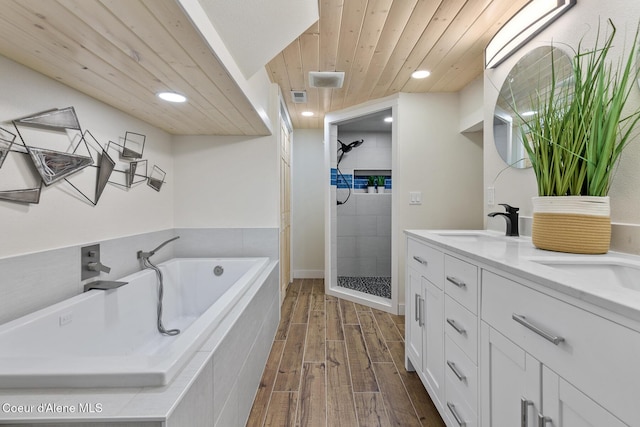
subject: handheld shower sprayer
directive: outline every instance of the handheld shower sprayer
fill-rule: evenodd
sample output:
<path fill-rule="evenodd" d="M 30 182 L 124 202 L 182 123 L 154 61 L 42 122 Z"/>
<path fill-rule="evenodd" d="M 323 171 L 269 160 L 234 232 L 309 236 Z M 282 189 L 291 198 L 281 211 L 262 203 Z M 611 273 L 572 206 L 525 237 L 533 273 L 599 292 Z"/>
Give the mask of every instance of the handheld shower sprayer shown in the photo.
<path fill-rule="evenodd" d="M 356 148 L 363 144 L 364 140 L 356 140 L 348 144 L 344 144 L 340 139 L 337 140 L 340 145 L 338 148 L 338 153 L 340 153 L 337 163 L 336 168 L 341 180 L 347 182 L 339 168 L 339 165 L 345 153 L 350 152 L 354 148 Z M 351 193 L 351 189 L 352 188 L 348 187 L 348 193 L 347 198 L 343 201 L 337 200 L 337 205 L 341 205 L 347 202 L 350 197 Z"/>

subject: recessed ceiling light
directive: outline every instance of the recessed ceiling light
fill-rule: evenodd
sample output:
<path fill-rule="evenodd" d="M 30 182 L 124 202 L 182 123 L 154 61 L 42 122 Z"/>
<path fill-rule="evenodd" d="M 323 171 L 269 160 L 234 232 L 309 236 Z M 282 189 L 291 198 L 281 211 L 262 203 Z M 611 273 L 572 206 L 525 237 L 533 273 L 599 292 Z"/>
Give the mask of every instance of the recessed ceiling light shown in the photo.
<path fill-rule="evenodd" d="M 384 122 L 391 123 L 393 120 L 393 118 L 391 117 L 385 117 L 384 120 Z"/>
<path fill-rule="evenodd" d="M 425 78 L 431 75 L 430 71 L 424 70 L 418 70 L 414 72 L 413 72 L 411 76 L 412 78 L 419 79 Z"/>
<path fill-rule="evenodd" d="M 310 111 L 309 111 L 305 111 L 301 113 L 303 115 L 301 116 L 310 117 L 314 115 L 314 113 Z"/>
<path fill-rule="evenodd" d="M 175 92 L 160 92 L 156 95 L 163 100 L 170 102 L 179 103 L 185 102 L 187 99 L 185 96 Z"/>

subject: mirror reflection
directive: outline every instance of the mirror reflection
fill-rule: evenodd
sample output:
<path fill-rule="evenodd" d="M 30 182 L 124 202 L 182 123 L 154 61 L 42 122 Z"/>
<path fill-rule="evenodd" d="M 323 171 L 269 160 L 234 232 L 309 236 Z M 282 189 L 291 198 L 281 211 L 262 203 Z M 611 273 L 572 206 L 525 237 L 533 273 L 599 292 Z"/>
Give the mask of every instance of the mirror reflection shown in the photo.
<path fill-rule="evenodd" d="M 548 46 L 543 46 L 534 49 L 519 60 L 510 72 L 502 86 L 494 111 L 493 129 L 495 145 L 498 152 L 507 165 L 517 168 L 526 168 L 531 166 L 522 142 L 521 126 L 524 120 L 529 120 L 537 113 L 531 110 L 532 100 L 539 95 L 544 96 L 550 85 L 554 73 L 556 82 L 569 81 L 572 77 L 571 58 L 559 48 Z"/>

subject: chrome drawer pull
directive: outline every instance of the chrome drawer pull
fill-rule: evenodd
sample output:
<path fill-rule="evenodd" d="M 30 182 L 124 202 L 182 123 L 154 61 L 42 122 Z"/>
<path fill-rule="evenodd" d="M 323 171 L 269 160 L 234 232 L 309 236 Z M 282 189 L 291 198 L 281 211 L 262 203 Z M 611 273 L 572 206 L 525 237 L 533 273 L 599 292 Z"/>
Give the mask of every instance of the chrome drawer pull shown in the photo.
<path fill-rule="evenodd" d="M 447 406 L 452 414 L 456 422 L 460 427 L 464 427 L 467 425 L 466 423 L 460 416 L 457 412 L 455 405 L 449 402 L 447 402 Z"/>
<path fill-rule="evenodd" d="M 464 375 L 460 372 L 455 364 L 456 363 L 450 362 L 452 361 L 447 361 L 446 363 L 460 381 L 466 381 L 466 376 Z"/>
<path fill-rule="evenodd" d="M 421 264 L 426 265 L 424 266 L 428 265 L 428 262 L 424 259 L 418 256 L 414 255 L 413 258 L 415 260 Z"/>
<path fill-rule="evenodd" d="M 532 406 L 533 402 L 523 397 L 521 397 L 521 427 L 528 427 L 528 406 Z"/>
<path fill-rule="evenodd" d="M 457 324 L 454 319 L 447 318 L 446 320 L 448 324 L 452 326 L 456 332 L 457 332 L 462 335 L 466 334 L 466 330 L 463 328 L 457 325 Z"/>
<path fill-rule="evenodd" d="M 538 427 L 545 427 L 545 426 L 548 422 L 552 422 L 552 419 L 549 417 L 543 416 L 543 415 L 539 413 L 538 416 Z"/>
<path fill-rule="evenodd" d="M 452 283 L 459 288 L 464 288 L 466 287 L 466 283 L 455 277 L 451 276 L 446 276 L 446 280 Z"/>
<path fill-rule="evenodd" d="M 562 337 L 556 336 L 544 330 L 527 320 L 525 316 L 519 315 L 513 312 L 512 319 L 554 344 L 557 345 L 566 340 Z"/>

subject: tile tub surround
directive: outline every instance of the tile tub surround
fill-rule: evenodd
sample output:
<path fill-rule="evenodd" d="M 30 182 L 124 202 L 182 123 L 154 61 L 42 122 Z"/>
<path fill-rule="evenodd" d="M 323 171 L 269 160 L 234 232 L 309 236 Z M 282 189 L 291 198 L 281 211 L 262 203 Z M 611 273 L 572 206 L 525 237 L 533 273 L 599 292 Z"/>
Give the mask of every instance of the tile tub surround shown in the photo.
<path fill-rule="evenodd" d="M 162 248 L 152 259 L 155 264 L 176 257 L 239 257 L 264 256 L 278 260 L 278 228 L 205 228 L 176 228 L 95 242 L 69 247 L 39 252 L 0 259 L 0 324 L 61 301 L 83 292 L 83 283 L 80 278 L 80 261 L 81 247 L 96 243 L 101 244 L 101 262 L 112 269 L 109 275 L 101 273 L 100 278 L 106 280 L 122 277 L 140 270 L 141 266 L 136 254 L 138 250 L 151 250 L 161 243 L 177 235 L 181 238 Z"/>
<path fill-rule="evenodd" d="M 161 387 L 86 389 L 0 390 L 0 404 L 35 406 L 51 403 L 63 407 L 76 409 L 76 413 L 57 413 L 13 414 L 4 412 L 0 405 L 0 424 L 5 424 L 11 420 L 36 426 L 43 422 L 48 426 L 83 425 L 94 426 L 122 425 L 131 427 L 156 426 L 172 427 L 189 426 L 218 426 L 245 425 L 279 321 L 279 299 L 277 262 L 273 260 L 261 279 L 243 297 L 239 305 L 223 320 L 218 328 L 169 385 Z M 77 413 L 81 405 L 85 409 L 87 404 L 100 405 L 101 411 Z"/>

